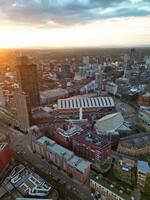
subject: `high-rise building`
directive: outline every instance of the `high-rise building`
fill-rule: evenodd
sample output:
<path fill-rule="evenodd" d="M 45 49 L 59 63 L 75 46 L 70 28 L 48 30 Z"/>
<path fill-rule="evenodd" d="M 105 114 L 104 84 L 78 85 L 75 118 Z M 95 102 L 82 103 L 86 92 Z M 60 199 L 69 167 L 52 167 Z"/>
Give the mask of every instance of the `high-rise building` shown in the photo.
<path fill-rule="evenodd" d="M 88 65 L 89 65 L 90 61 L 90 57 L 88 56 L 83 56 L 83 62 L 82 60 L 83 64 Z"/>
<path fill-rule="evenodd" d="M 0 88 L 0 106 L 5 107 L 5 98 L 2 88 Z"/>
<path fill-rule="evenodd" d="M 16 104 L 17 118 L 18 123 L 19 127 L 21 130 L 26 132 L 30 126 L 30 114 L 29 109 L 27 96 L 26 94 L 19 91 L 15 92 L 14 95 Z"/>
<path fill-rule="evenodd" d="M 19 83 L 19 87 L 21 91 L 26 93 L 29 96 L 30 106 L 35 107 L 39 106 L 40 105 L 40 101 L 39 88 L 38 83 L 37 66 L 34 64 L 29 64 L 28 62 L 28 58 L 24 56 L 18 58 L 17 71 L 18 79 Z"/>

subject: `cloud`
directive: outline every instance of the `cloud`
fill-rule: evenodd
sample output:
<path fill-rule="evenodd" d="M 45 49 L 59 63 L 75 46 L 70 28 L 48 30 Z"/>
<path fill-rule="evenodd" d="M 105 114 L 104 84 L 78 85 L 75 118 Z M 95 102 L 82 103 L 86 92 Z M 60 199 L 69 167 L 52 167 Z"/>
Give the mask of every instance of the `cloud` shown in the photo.
<path fill-rule="evenodd" d="M 28 24 L 31 26 L 51 27 L 56 26 L 72 25 L 77 24 L 88 23 L 95 20 L 105 19 L 117 17 L 140 16 L 145 16 L 150 14 L 150 0 L 1 0 L 0 12 L 2 17 L 1 16 L 1 21 L 10 21 L 14 23 L 23 24 L 21 25 Z"/>

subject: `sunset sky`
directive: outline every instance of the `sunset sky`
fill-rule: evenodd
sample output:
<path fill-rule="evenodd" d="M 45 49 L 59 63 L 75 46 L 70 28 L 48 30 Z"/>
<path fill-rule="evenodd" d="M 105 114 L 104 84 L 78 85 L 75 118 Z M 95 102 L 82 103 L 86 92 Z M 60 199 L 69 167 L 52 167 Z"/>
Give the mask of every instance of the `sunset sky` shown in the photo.
<path fill-rule="evenodd" d="M 123 46 L 139 46 L 143 45 L 150 46 L 150 0 L 0 0 L 0 48 L 9 48 L 32 47 L 46 48 L 57 47 L 100 47 Z"/>

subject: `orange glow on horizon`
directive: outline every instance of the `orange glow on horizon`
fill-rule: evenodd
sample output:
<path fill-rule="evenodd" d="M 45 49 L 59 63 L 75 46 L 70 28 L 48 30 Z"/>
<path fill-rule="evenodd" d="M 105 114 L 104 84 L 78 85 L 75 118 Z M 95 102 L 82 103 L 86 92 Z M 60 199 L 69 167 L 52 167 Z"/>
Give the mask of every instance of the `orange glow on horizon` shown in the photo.
<path fill-rule="evenodd" d="M 116 45 L 142 45 L 148 44 L 150 35 L 150 16 L 145 17 L 138 17 L 122 18 L 118 19 L 97 21 L 86 25 L 76 25 L 68 27 L 52 28 L 34 28 L 26 26 L 26 27 L 14 25 L 6 26 L 0 26 L 0 48 L 16 48 L 39 47 L 51 47 L 55 48 L 60 47 L 96 47 Z"/>

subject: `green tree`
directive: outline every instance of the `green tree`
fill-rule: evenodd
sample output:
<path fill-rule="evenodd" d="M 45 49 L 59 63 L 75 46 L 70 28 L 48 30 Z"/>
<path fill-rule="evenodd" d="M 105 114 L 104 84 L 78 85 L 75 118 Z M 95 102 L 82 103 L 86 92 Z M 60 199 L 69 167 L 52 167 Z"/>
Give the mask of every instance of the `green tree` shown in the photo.
<path fill-rule="evenodd" d="M 150 174 L 148 175 L 147 175 L 145 184 L 144 189 L 144 193 L 148 196 L 150 196 Z"/>
<path fill-rule="evenodd" d="M 131 183 L 135 188 L 137 184 L 137 167 L 132 167 L 131 170 Z"/>

